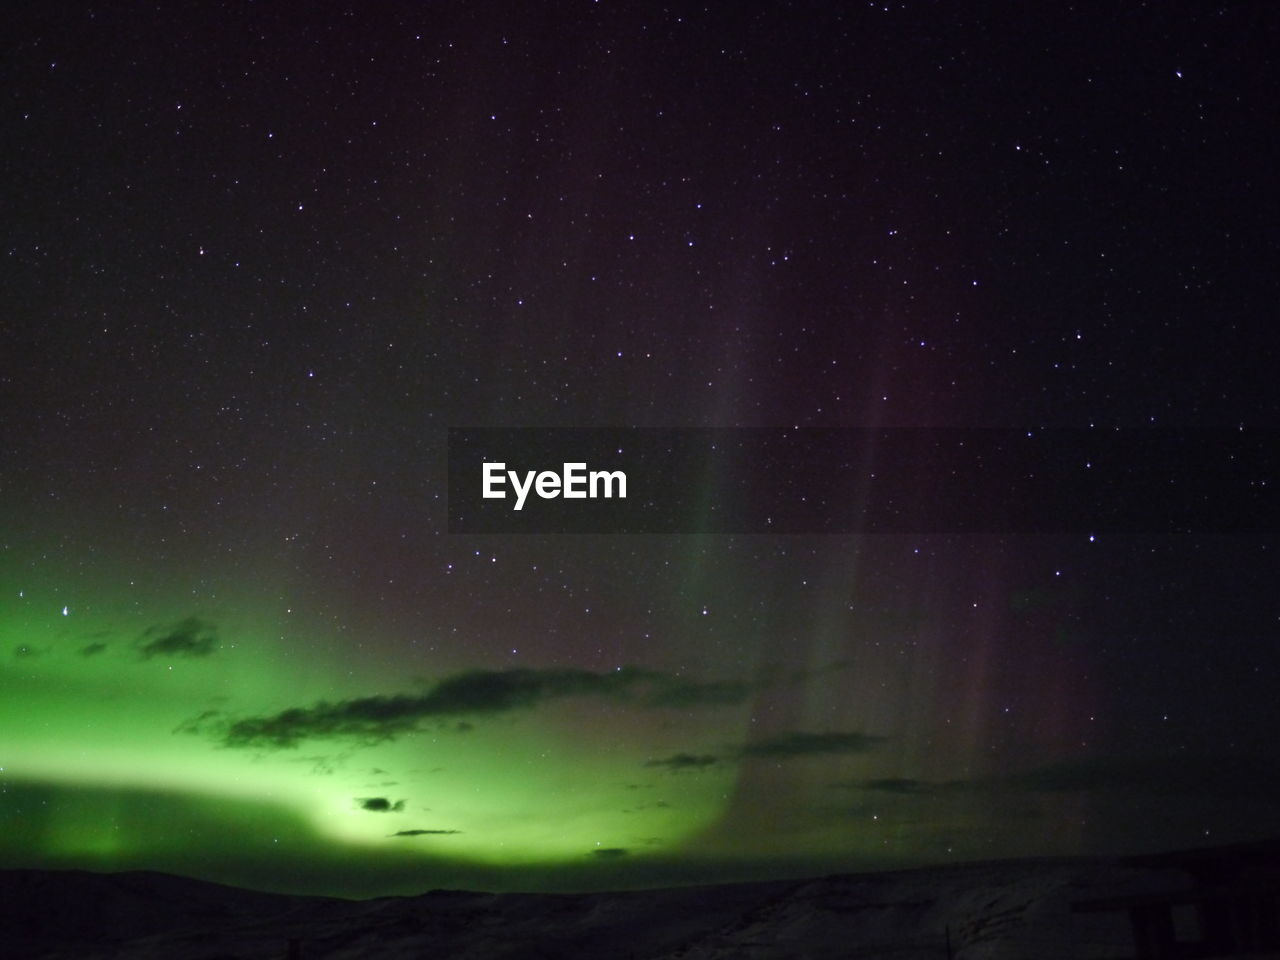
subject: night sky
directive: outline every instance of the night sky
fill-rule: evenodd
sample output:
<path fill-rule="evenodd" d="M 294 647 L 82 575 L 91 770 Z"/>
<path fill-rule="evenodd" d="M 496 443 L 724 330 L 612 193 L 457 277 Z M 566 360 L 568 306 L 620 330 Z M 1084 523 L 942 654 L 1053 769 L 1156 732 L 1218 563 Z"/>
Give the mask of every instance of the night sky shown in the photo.
<path fill-rule="evenodd" d="M 1274 429 L 1277 424 L 1277 10 L 1266 2 L 1122 4 L 1097 12 L 1055 4 L 675 4 L 570 1 L 556 4 L 26 4 L 5 19 L 0 67 L 0 866 L 167 870 L 271 889 L 367 895 L 441 888 L 590 889 L 807 875 L 1000 857 L 1136 853 L 1280 834 L 1280 605 L 1273 521 L 1251 534 L 933 533 L 882 535 L 464 535 L 448 532 L 446 438 L 449 427 L 924 427 Z"/>

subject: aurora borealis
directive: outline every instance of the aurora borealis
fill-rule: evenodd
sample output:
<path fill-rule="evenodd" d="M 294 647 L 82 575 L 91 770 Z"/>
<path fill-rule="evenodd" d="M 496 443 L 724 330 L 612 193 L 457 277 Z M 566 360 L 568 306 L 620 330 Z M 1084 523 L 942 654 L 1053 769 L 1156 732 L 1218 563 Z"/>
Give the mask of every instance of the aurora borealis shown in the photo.
<path fill-rule="evenodd" d="M 4 309 L 0 341 L 0 866 L 163 870 L 278 890 L 369 895 L 453 886 L 489 889 L 598 889 L 787 876 L 998 857 L 1135 852 L 1269 836 L 1280 830 L 1274 522 L 1247 534 L 950 532 L 907 534 L 458 535 L 448 529 L 446 433 L 450 427 L 914 427 L 1275 429 L 1277 409 L 1269 322 L 1277 300 L 1272 103 L 1275 14 L 1260 4 L 1086 14 L 1040 7 L 999 15 L 931 6 L 573 4 L 193 5 L 146 11 L 79 3 L 24 7 L 3 40 Z M 708 473 L 705 497 L 732 479 Z"/>

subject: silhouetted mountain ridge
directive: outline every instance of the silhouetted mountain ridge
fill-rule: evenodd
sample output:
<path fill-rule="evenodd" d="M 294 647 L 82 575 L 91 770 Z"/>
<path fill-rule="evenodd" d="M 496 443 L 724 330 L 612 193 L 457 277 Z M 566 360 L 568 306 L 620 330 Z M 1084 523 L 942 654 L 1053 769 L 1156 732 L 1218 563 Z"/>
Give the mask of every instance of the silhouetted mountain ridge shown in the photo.
<path fill-rule="evenodd" d="M 1133 956 L 1132 935 L 1125 910 L 1079 912 L 1079 904 L 1136 897 L 1184 897 L 1196 888 L 1196 873 L 1205 862 L 1272 864 L 1280 847 L 1269 843 L 1129 859 L 1050 859 L 994 862 L 812 879 L 612 893 L 547 894 L 493 893 L 438 890 L 416 896 L 355 900 L 258 892 L 201 880 L 150 872 L 100 874 L 82 871 L 0 870 L 0 954 L 7 958 L 135 958 L 139 960 L 266 960 L 290 956 L 290 947 L 309 960 L 347 958 L 575 958 L 632 957 L 638 960 L 726 960 L 730 957 L 891 957 L 903 960 L 947 957 L 947 942 L 956 960 Z"/>

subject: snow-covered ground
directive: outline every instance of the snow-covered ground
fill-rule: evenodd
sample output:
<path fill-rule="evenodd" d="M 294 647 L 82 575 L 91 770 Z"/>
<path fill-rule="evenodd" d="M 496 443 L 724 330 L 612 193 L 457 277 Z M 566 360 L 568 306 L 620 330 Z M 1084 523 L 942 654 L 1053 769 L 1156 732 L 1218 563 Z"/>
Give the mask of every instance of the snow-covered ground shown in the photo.
<path fill-rule="evenodd" d="M 1187 889 L 1185 873 L 1082 860 L 1005 862 L 793 881 L 635 892 L 539 895 L 448 892 L 360 901 L 266 894 L 153 873 L 103 874 L 31 871 L 0 871 L 0 957 L 151 958 L 158 960 L 263 960 L 288 957 L 290 939 L 308 960 L 347 958 L 539 958 L 633 958 L 637 960 L 764 960 L 770 958 L 883 958 L 929 960 L 948 957 L 947 941 L 956 960 L 1041 960 L 1133 957 L 1130 928 L 1124 913 L 1072 913 L 1072 902 L 1119 895 Z"/>

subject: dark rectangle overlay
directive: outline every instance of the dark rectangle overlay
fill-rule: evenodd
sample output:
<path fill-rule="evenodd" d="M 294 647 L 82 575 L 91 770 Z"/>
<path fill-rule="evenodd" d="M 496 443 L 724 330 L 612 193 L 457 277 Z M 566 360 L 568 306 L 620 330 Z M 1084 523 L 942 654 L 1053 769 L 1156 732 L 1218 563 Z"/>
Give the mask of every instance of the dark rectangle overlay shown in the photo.
<path fill-rule="evenodd" d="M 458 533 L 688 534 L 693 533 L 1010 533 L 1079 534 L 1270 533 L 1276 530 L 1280 430 L 1082 429 L 1039 430 L 922 428 L 678 429 L 628 428 L 451 428 L 448 437 L 449 532 Z M 532 486 L 520 511 L 510 479 L 489 488 L 507 493 L 504 499 L 482 497 L 485 462 L 502 464 L 523 479 L 529 471 L 564 475 L 564 464 L 581 464 L 573 490 L 585 493 L 588 473 L 621 471 L 626 476 L 626 498 L 598 484 L 596 497 L 563 498 L 561 480 L 545 479 L 542 498 Z"/>

